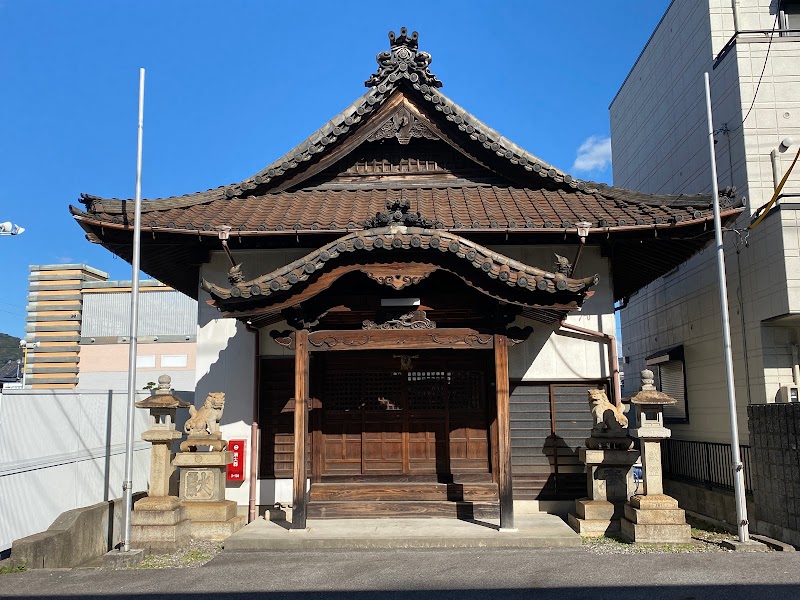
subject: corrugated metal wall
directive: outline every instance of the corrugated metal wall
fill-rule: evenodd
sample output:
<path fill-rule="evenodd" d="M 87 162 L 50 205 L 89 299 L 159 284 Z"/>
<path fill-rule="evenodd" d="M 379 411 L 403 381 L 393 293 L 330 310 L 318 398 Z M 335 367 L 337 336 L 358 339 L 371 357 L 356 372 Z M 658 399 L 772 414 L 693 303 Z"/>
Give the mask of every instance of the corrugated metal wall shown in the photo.
<path fill-rule="evenodd" d="M 27 390 L 8 390 L 0 396 L 0 551 L 9 548 L 13 540 L 46 530 L 62 512 L 121 496 L 124 464 L 127 394 L 123 392 L 76 392 L 69 390 Z M 141 441 L 141 434 L 148 426 L 148 411 L 136 410 L 135 417 L 134 491 L 146 491 L 149 474 L 149 443 Z M 148 392 L 138 392 L 140 398 L 146 396 Z"/>
<path fill-rule="evenodd" d="M 197 328 L 197 301 L 177 291 L 140 292 L 139 319 L 138 336 L 195 336 Z M 126 292 L 110 292 L 108 293 L 87 293 L 83 295 L 82 337 L 121 337 L 129 335 L 130 308 L 131 296 Z"/>

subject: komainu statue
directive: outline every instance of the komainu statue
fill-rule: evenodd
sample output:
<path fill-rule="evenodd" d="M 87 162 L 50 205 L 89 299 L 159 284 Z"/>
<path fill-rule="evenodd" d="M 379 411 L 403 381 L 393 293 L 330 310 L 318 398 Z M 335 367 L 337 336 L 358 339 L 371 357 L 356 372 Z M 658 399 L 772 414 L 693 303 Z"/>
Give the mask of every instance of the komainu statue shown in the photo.
<path fill-rule="evenodd" d="M 604 390 L 600 389 L 591 389 L 588 391 L 589 399 L 590 409 L 594 419 L 594 425 L 592 431 L 592 435 L 599 433 L 606 435 L 625 435 L 623 429 L 628 427 L 628 420 L 621 409 L 609 401 Z"/>
<path fill-rule="evenodd" d="M 209 393 L 203 405 L 199 410 L 192 406 L 189 407 L 190 417 L 186 422 L 184 426 L 185 432 L 193 436 L 201 435 L 220 435 L 220 430 L 219 423 L 221 419 L 224 407 L 225 396 L 224 392 Z"/>

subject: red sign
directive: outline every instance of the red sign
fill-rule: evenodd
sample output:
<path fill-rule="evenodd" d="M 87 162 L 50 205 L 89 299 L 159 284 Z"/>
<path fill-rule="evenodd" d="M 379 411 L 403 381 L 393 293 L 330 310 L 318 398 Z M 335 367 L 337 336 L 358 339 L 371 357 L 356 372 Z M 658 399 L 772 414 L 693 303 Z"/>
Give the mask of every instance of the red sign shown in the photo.
<path fill-rule="evenodd" d="M 228 449 L 233 455 L 233 459 L 231 463 L 227 465 L 227 481 L 243 481 L 245 469 L 245 456 L 246 440 L 240 439 L 228 441 Z"/>

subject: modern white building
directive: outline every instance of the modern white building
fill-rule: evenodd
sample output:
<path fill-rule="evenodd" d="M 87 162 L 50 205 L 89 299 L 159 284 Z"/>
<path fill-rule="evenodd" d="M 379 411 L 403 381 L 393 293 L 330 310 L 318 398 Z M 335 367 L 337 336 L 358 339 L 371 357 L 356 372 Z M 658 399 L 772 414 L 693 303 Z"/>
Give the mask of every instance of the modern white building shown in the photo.
<path fill-rule="evenodd" d="M 610 106 L 614 185 L 649 193 L 694 194 L 712 189 L 703 72 L 710 74 L 719 187 L 733 186 L 748 199 L 746 210 L 724 234 L 740 439 L 748 444 L 747 405 L 779 401 L 782 387 L 797 384 L 800 335 L 800 234 L 797 211 L 800 207 L 800 166 L 791 174 L 776 204 L 758 226 L 748 231 L 752 218 L 768 201 L 800 148 L 800 2 L 769 0 L 673 0 Z M 715 256 L 712 246 L 628 298 L 621 315 L 625 371 L 634 374 L 649 364 L 660 376 L 662 388 L 681 400 L 669 417 L 676 439 L 729 443 L 730 436 Z M 637 382 L 633 378 L 624 390 L 633 394 Z"/>

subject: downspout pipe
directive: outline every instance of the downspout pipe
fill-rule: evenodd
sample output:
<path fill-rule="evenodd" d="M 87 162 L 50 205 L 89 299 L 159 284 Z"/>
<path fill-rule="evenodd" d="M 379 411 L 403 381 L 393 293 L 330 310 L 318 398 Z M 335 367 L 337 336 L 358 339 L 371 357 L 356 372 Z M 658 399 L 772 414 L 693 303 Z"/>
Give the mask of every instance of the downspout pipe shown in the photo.
<path fill-rule="evenodd" d="M 609 346 L 609 369 L 612 379 L 614 402 L 617 406 L 621 406 L 621 399 L 622 399 L 617 350 L 616 339 L 613 335 L 597 331 L 566 323 L 563 319 L 558 327 L 577 332 L 589 336 L 600 338 Z"/>
<path fill-rule="evenodd" d="M 245 329 L 254 334 L 254 369 L 251 430 L 250 437 L 250 457 L 249 482 L 248 523 L 253 522 L 257 517 L 258 462 L 260 442 L 259 419 L 259 391 L 260 369 L 260 330 L 252 326 L 249 322 L 245 322 Z"/>

